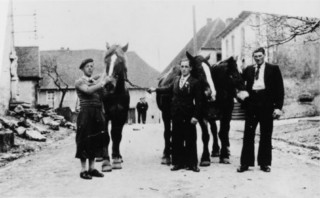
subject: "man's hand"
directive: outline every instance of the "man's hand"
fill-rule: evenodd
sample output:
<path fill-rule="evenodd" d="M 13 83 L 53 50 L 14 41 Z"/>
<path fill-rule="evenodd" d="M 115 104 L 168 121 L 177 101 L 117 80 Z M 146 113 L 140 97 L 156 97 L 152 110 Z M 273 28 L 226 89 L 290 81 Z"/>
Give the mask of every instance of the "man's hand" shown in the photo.
<path fill-rule="evenodd" d="M 280 119 L 278 118 L 282 115 L 282 111 L 279 109 L 275 109 L 273 113 L 273 118 L 276 119 Z"/>
<path fill-rule="evenodd" d="M 102 82 L 103 86 L 107 84 L 107 83 L 112 81 L 112 77 L 105 75 L 101 76 L 103 77 L 102 80 Z"/>
<path fill-rule="evenodd" d="M 237 98 L 238 98 L 242 101 L 244 101 L 248 96 L 249 98 L 249 95 L 247 91 L 239 91 L 237 94 Z"/>
<path fill-rule="evenodd" d="M 195 125 L 199 122 L 198 121 L 196 118 L 192 117 L 191 120 L 191 124 Z"/>
<path fill-rule="evenodd" d="M 216 92 L 214 91 L 213 93 L 209 87 L 204 91 L 206 92 L 204 92 L 207 97 L 208 97 L 210 101 L 215 101 L 216 99 Z"/>

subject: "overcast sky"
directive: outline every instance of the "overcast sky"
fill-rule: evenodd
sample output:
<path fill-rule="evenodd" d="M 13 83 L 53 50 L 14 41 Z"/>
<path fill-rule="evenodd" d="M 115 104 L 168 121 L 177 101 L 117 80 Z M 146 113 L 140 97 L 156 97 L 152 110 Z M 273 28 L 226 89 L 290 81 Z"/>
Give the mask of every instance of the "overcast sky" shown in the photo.
<path fill-rule="evenodd" d="M 162 71 L 191 38 L 193 34 L 192 11 L 192 6 L 196 5 L 196 26 L 198 30 L 206 24 L 207 18 L 220 18 L 224 20 L 230 17 L 235 18 L 244 10 L 290 15 L 320 17 L 320 0 L 221 0 L 183 1 L 173 0 L 169 1 L 165 0 L 158 1 L 152 0 L 147 1 L 139 0 L 123 1 L 125 0 L 82 0 L 78 1 L 74 0 L 13 0 L 14 14 L 15 42 L 16 46 L 38 45 L 40 50 L 59 49 L 62 47 L 73 50 L 80 49 L 105 49 L 105 42 L 125 44 L 129 41 L 129 50 L 137 52 L 149 65 L 160 71 Z M 33 33 L 28 31 L 33 31 L 37 25 L 37 41 Z M 36 10 L 36 17 L 32 16 Z"/>

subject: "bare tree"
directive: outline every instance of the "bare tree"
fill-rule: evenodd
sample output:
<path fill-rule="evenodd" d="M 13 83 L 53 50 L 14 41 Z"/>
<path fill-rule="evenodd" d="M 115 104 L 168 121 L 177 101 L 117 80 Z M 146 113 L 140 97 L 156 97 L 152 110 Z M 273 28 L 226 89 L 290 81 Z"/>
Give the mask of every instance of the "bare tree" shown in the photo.
<path fill-rule="evenodd" d="M 61 74 L 58 71 L 57 66 L 58 68 L 56 57 L 46 56 L 41 56 L 41 68 L 42 74 L 46 75 L 52 80 L 54 84 L 62 94 L 59 105 L 59 109 L 63 107 L 63 102 L 69 86 L 63 79 Z"/>
<path fill-rule="evenodd" d="M 295 39 L 301 39 L 305 42 L 309 42 L 316 41 L 320 39 L 320 19 L 316 18 L 305 17 L 291 16 L 282 15 L 266 14 L 257 14 L 262 19 L 260 23 L 251 26 L 265 30 L 267 42 L 267 46 L 268 48 L 284 44 L 289 42 Z"/>

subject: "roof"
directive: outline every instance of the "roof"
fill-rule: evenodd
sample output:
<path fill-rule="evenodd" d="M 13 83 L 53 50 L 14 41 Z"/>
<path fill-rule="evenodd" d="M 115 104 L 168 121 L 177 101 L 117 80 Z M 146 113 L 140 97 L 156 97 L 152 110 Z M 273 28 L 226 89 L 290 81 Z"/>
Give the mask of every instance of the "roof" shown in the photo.
<path fill-rule="evenodd" d="M 249 16 L 253 13 L 255 12 L 246 11 L 242 11 L 239 16 L 230 23 L 218 36 L 218 37 L 222 38 L 224 37 L 235 28 L 239 25 Z"/>
<path fill-rule="evenodd" d="M 37 79 L 41 77 L 40 66 L 39 47 L 37 46 L 32 46 L 28 47 L 15 47 L 15 50 L 18 57 L 18 65 L 17 69 L 18 77 L 21 78 L 37 78 Z"/>
<path fill-rule="evenodd" d="M 221 49 L 221 39 L 216 37 L 225 27 L 225 23 L 219 18 L 209 22 L 197 32 L 196 36 L 197 42 L 196 50 L 198 51 L 201 49 Z M 193 39 L 191 38 L 189 42 L 186 45 L 170 63 L 166 68 L 162 71 L 161 76 L 167 73 L 173 66 L 178 64 L 178 63 L 182 58 L 186 56 L 186 51 L 187 51 L 191 54 L 197 54 L 194 51 Z"/>
<path fill-rule="evenodd" d="M 78 69 L 81 61 L 87 58 L 93 58 L 95 65 L 94 75 L 96 75 L 103 72 L 105 68 L 104 63 L 103 63 L 105 51 L 99 50 L 90 49 L 88 50 L 60 50 L 40 51 L 41 58 L 45 58 L 46 56 L 55 57 L 57 61 L 58 71 L 62 78 L 69 86 L 69 88 L 75 88 L 75 81 L 83 75 L 82 71 Z M 128 79 L 134 84 L 143 87 L 153 87 L 157 85 L 157 78 L 159 75 L 161 73 L 154 69 L 150 66 L 140 57 L 136 53 L 131 51 L 126 53 L 127 57 Z M 56 89 L 56 87 L 51 79 L 47 75 L 43 75 L 43 79 L 40 83 L 40 89 Z"/>

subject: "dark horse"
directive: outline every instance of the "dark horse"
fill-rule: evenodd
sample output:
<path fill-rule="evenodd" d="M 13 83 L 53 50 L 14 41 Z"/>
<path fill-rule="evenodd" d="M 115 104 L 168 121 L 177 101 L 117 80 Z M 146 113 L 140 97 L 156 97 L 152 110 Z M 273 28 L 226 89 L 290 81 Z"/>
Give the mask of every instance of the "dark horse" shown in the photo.
<path fill-rule="evenodd" d="M 194 57 L 187 52 L 187 56 L 193 69 L 191 75 L 198 79 L 200 81 L 203 93 L 203 103 L 202 101 L 203 117 L 198 121 L 202 131 L 203 151 L 200 163 L 200 166 L 210 166 L 210 155 L 208 146 L 210 137 L 208 131 L 207 122 L 210 122 L 211 130 L 213 137 L 212 157 L 216 157 L 220 155 L 220 163 L 229 163 L 228 159 L 230 154 L 229 149 L 229 134 L 228 136 L 230 125 L 231 115 L 233 108 L 233 100 L 236 95 L 236 89 L 243 90 L 244 88 L 242 79 L 237 67 L 236 61 L 231 57 L 226 60 L 221 62 L 213 67 L 211 67 L 208 61 L 211 56 L 204 57 L 199 55 Z M 171 162 L 171 127 L 170 106 L 172 95 L 157 94 L 157 104 L 162 112 L 162 116 L 164 123 L 164 132 L 165 146 L 162 159 L 162 164 L 167 164 L 168 166 Z M 159 80 L 159 87 L 167 86 L 172 83 L 175 76 L 180 75 L 179 66 L 175 66 Z M 217 128 L 215 120 L 220 119 L 220 129 L 219 136 L 222 144 L 221 155 L 218 140 Z M 210 88 L 209 90 L 216 91 L 216 100 L 204 92 Z"/>
<path fill-rule="evenodd" d="M 107 47 L 107 51 L 104 59 L 106 67 L 106 74 L 112 77 L 112 82 L 108 83 L 106 87 L 108 93 L 103 101 L 105 113 L 106 121 L 107 133 L 110 120 L 112 125 L 111 131 L 112 147 L 112 157 L 113 161 L 112 168 L 115 169 L 121 169 L 122 157 L 120 151 L 120 144 L 122 137 L 122 133 L 123 127 L 126 122 L 129 108 L 130 98 L 129 93 L 124 82 L 128 82 L 127 75 L 127 66 L 125 53 L 128 48 L 128 44 L 122 48 L 120 45 L 114 45 L 110 47 Z M 105 159 L 103 165 L 109 164 L 109 159 Z"/>

